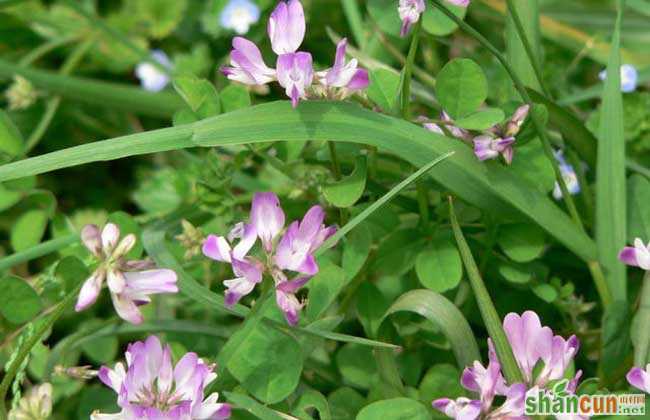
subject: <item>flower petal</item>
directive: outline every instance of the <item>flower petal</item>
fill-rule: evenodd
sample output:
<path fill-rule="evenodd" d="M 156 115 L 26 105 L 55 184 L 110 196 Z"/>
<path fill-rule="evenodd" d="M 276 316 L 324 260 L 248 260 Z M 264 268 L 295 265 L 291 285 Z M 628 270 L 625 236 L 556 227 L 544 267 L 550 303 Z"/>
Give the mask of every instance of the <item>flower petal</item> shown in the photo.
<path fill-rule="evenodd" d="M 285 215 L 280 206 L 280 202 L 278 198 L 274 193 L 268 192 L 255 194 L 252 202 L 251 213 L 251 222 L 254 228 L 262 242 L 266 251 L 271 252 L 274 238 L 283 230 L 285 219 Z"/>
<path fill-rule="evenodd" d="M 120 231 L 117 225 L 111 223 L 107 223 L 104 227 L 101 234 L 102 248 L 106 256 L 110 256 L 119 239 L 120 235 Z"/>
<path fill-rule="evenodd" d="M 81 239 L 85 247 L 94 255 L 98 257 L 101 255 L 101 250 L 102 246 L 101 239 L 101 234 L 99 229 L 97 225 L 92 224 L 88 224 L 83 227 L 81 231 Z"/>
<path fill-rule="evenodd" d="M 278 55 L 293 53 L 299 48 L 304 38 L 306 27 L 303 7 L 299 0 L 289 0 L 288 2 L 282 1 L 276 6 L 269 19 L 267 29 L 269 38 L 271 41 L 273 51 Z"/>
<path fill-rule="evenodd" d="M 119 294 L 111 293 L 112 302 L 115 309 L 118 315 L 123 319 L 133 324 L 141 324 L 143 321 L 143 317 L 136 304 L 126 296 L 123 294 Z"/>
<path fill-rule="evenodd" d="M 97 299 L 101 290 L 105 274 L 103 270 L 98 269 L 94 272 L 91 275 L 84 283 L 80 291 L 77 302 L 74 309 L 78 312 L 85 309 L 94 303 Z"/>
<path fill-rule="evenodd" d="M 204 242 L 202 247 L 202 251 L 205 256 L 214 260 L 222 262 L 231 262 L 231 247 L 225 237 L 213 235 L 209 235 Z"/>

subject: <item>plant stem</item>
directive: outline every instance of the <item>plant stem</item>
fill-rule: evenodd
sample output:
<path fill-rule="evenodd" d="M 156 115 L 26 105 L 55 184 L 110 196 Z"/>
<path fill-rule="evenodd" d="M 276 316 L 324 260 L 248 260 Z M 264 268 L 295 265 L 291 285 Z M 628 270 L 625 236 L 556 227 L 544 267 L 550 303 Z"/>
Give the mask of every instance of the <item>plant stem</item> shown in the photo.
<path fill-rule="evenodd" d="M 75 41 L 79 37 L 75 36 L 70 36 L 57 38 L 44 43 L 40 45 L 32 50 L 27 54 L 19 61 L 19 65 L 24 66 L 29 66 L 42 57 L 46 55 L 57 48 L 68 44 Z"/>
<path fill-rule="evenodd" d="M 478 268 L 460 227 L 454 209 L 453 200 L 451 196 L 449 197 L 450 217 L 452 227 L 460 253 L 466 269 L 468 278 L 481 314 L 483 321 L 493 342 L 506 379 L 509 384 L 520 383 L 524 381 L 523 376 L 518 366 L 504 330 L 499 316 L 478 270 Z"/>
<path fill-rule="evenodd" d="M 64 248 L 79 241 L 79 235 L 75 233 L 69 235 L 44 242 L 20 252 L 4 257 L 0 259 L 0 271 L 6 270 L 16 265 L 35 259 Z"/>
<path fill-rule="evenodd" d="M 543 81 L 542 74 L 539 61 L 536 57 L 534 53 L 520 18 L 513 0 L 506 0 L 508 5 L 508 9 L 515 25 L 519 38 L 523 45 L 534 72 L 536 78 L 543 92 L 547 97 L 551 97 L 548 90 L 547 90 Z"/>
<path fill-rule="evenodd" d="M 341 0 L 343 11 L 358 47 L 363 50 L 366 45 L 366 38 L 364 30 L 363 19 L 356 0 Z"/>
<path fill-rule="evenodd" d="M 412 39 L 402 74 L 401 95 L 401 109 L 403 118 L 408 121 L 410 120 L 410 108 L 411 84 L 412 70 L 414 63 L 418 45 L 420 31 L 423 19 L 419 19 L 414 27 L 412 35 Z"/>

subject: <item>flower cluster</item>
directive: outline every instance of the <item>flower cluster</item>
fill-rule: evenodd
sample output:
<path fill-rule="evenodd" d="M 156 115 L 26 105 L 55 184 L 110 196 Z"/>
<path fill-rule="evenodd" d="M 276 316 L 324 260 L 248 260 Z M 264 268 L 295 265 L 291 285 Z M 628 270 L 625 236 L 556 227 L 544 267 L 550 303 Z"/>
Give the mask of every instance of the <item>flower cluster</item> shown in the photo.
<path fill-rule="evenodd" d="M 120 413 L 110 414 L 92 413 L 91 420 L 125 419 L 140 420 L 164 419 L 169 420 L 218 420 L 230 418 L 231 407 L 227 403 L 218 403 L 218 393 L 213 393 L 204 399 L 205 388 L 218 377 L 214 372 L 214 366 L 207 364 L 194 353 L 186 353 L 173 367 L 171 349 L 167 344 L 164 348 L 156 336 L 149 336 L 145 342 L 136 342 L 129 345 L 125 354 L 126 368 L 120 361 L 111 369 L 105 366 L 101 367 L 98 377 L 107 386 L 114 390 L 118 395 L 117 404 L 122 409 Z"/>
<path fill-rule="evenodd" d="M 524 377 L 524 383 L 512 384 L 508 385 L 501 373 L 501 369 L 492 342 L 488 338 L 489 352 L 489 363 L 486 369 L 476 360 L 472 366 L 465 369 L 461 378 L 461 384 L 468 390 L 478 394 L 478 399 L 459 398 L 455 400 L 444 398 L 433 401 L 433 406 L 450 417 L 466 420 L 473 420 L 482 415 L 489 419 L 524 418 L 526 393 L 531 390 L 544 389 L 553 381 L 564 378 L 569 367 L 579 348 L 579 341 L 575 335 L 567 339 L 553 333 L 549 327 L 542 326 L 539 318 L 535 312 L 527 311 L 520 315 L 511 312 L 504 319 L 503 326 L 517 363 Z M 567 383 L 567 391 L 574 394 L 582 372 L 578 371 L 574 377 Z M 494 396 L 505 396 L 505 402 L 497 409 L 492 408 Z"/>
<path fill-rule="evenodd" d="M 475 136 L 465 129 L 456 126 L 453 120 L 447 113 L 443 111 L 438 122 L 426 122 L 422 125 L 430 131 L 445 135 L 449 133 L 450 135 L 473 145 L 475 155 L 479 160 L 483 161 L 497 158 L 501 155 L 507 164 L 511 164 L 514 156 L 514 145 L 516 137 L 527 117 L 530 110 L 530 106 L 526 104 L 517 108 L 509 120 L 504 124 L 500 125 L 496 125 Z"/>
<path fill-rule="evenodd" d="M 408 34 L 413 24 L 415 24 L 419 19 L 421 15 L 425 10 L 425 4 L 424 0 L 399 0 L 398 9 L 399 16 L 402 22 L 400 33 L 402 37 Z M 470 0 L 446 0 L 450 3 L 456 6 L 468 8 Z"/>
<path fill-rule="evenodd" d="M 142 323 L 143 318 L 138 306 L 151 302 L 149 295 L 163 293 L 178 293 L 176 283 L 177 277 L 174 271 L 167 269 L 154 269 L 155 265 L 149 260 L 126 260 L 126 256 L 136 243 L 136 236 L 130 233 L 120 240 L 120 230 L 115 224 L 107 223 L 101 231 L 96 225 L 85 225 L 81 232 L 81 239 L 86 248 L 92 253 L 98 264 L 97 268 L 84 283 L 80 291 L 75 308 L 76 311 L 82 311 L 95 303 L 101 291 L 105 278 L 108 285 L 114 307 L 119 316 L 125 320 L 134 324 Z"/>
<path fill-rule="evenodd" d="M 248 295 L 263 279 L 264 272 L 274 279 L 277 306 L 283 311 L 288 324 L 297 325 L 299 313 L 304 304 L 299 301 L 295 294 L 319 269 L 313 253 L 337 230 L 334 226 L 324 226 L 325 211 L 318 205 L 311 207 L 300 221 L 294 221 L 284 231 L 285 217 L 277 195 L 268 193 L 255 193 L 252 203 L 249 223 L 239 222 L 226 237 L 209 235 L 203 245 L 203 254 L 214 260 L 231 264 L 236 278 L 224 281 L 226 288 L 225 299 L 226 305 L 234 305 L 244 296 Z M 265 257 L 264 261 L 248 254 L 259 237 Z M 296 273 L 295 278 L 289 279 L 286 272 Z"/>
<path fill-rule="evenodd" d="M 346 62 L 345 55 L 347 43 L 345 38 L 338 43 L 334 66 L 318 73 L 314 71 L 312 57 L 309 52 L 297 51 L 305 38 L 306 26 L 303 7 L 299 0 L 280 1 L 270 16 L 267 29 L 272 48 L 277 57 L 275 69 L 268 67 L 263 60 L 260 50 L 253 42 L 241 37 L 235 37 L 232 42 L 233 49 L 230 55 L 230 66 L 223 67 L 222 71 L 229 79 L 250 85 L 263 85 L 277 80 L 291 100 L 293 107 L 297 106 L 300 99 L 306 99 L 310 91 L 343 98 L 352 92 L 368 87 L 368 71 L 359 68 L 356 58 Z M 311 89 L 315 80 L 321 87 Z"/>

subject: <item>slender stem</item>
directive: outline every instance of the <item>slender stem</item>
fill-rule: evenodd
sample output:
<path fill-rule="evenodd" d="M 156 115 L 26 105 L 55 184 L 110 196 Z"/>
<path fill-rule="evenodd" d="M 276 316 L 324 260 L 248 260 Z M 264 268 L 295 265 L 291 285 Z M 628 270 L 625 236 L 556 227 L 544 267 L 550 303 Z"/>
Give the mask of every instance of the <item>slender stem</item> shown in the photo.
<path fill-rule="evenodd" d="M 81 285 L 79 285 L 75 290 L 67 295 L 58 305 L 49 317 L 41 323 L 34 333 L 24 344 L 20 349 L 14 361 L 6 371 L 3 379 L 0 385 L 0 418 L 6 418 L 6 409 L 5 405 L 6 395 L 13 380 L 25 358 L 28 356 L 34 346 L 40 341 L 42 337 L 51 327 L 54 323 L 74 302 Z"/>
<path fill-rule="evenodd" d="M 626 162 L 626 167 L 630 170 L 634 172 L 636 172 L 644 176 L 649 179 L 650 179 L 650 169 L 628 158 Z"/>
<path fill-rule="evenodd" d="M 42 138 L 54 117 L 58 109 L 62 99 L 60 94 L 49 99 L 46 105 L 46 110 L 38 124 L 32 132 L 26 142 L 23 154 L 26 155 L 35 147 Z M 67 58 L 60 70 L 60 75 L 69 75 L 79 64 L 85 55 L 95 42 L 95 37 L 91 35 L 91 38 L 78 45 Z"/>
<path fill-rule="evenodd" d="M 79 241 L 79 235 L 75 233 L 60 238 L 54 239 L 44 242 L 20 252 L 4 257 L 0 259 L 0 271 L 6 270 L 14 266 L 43 256 L 64 248 L 78 241 Z"/>
<path fill-rule="evenodd" d="M 594 261 L 588 261 L 587 264 L 595 284 L 598 293 L 601 299 L 603 305 L 606 309 L 610 305 L 613 299 L 607 282 L 606 283 L 605 277 L 601 266 L 598 261 L 592 260 Z"/>
<path fill-rule="evenodd" d="M 416 183 L 417 197 L 419 211 L 420 215 L 420 219 L 422 226 L 426 226 L 430 220 L 429 207 L 429 202 L 428 191 L 426 185 L 421 181 Z"/>
<path fill-rule="evenodd" d="M 413 30 L 411 43 L 402 74 L 401 99 L 401 104 L 402 116 L 406 121 L 410 120 L 410 108 L 411 84 L 412 70 L 414 63 L 418 45 L 420 31 L 423 19 L 419 19 Z"/>
<path fill-rule="evenodd" d="M 547 90 L 543 81 L 542 74 L 539 61 L 535 55 L 524 28 L 513 0 L 506 0 L 511 17 L 515 25 L 519 38 L 523 45 L 534 72 L 536 78 L 542 90 L 547 97 L 551 98 L 549 91 Z"/>
<path fill-rule="evenodd" d="M 343 11 L 356 42 L 360 49 L 364 49 L 366 45 L 366 37 L 365 35 L 363 21 L 359 6 L 356 0 L 341 0 Z"/>

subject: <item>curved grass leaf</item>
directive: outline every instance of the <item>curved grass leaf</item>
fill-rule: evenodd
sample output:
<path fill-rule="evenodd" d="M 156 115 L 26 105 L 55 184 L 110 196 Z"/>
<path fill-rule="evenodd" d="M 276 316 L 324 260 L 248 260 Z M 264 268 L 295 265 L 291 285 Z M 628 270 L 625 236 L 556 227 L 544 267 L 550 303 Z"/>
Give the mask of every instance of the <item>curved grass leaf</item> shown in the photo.
<path fill-rule="evenodd" d="M 585 261 L 596 259 L 596 247 L 592 240 L 577 228 L 555 204 L 528 182 L 515 176 L 505 167 L 478 162 L 471 150 L 461 142 L 432 133 L 408 122 L 371 112 L 352 104 L 314 101 L 302 104 L 294 111 L 288 102 L 281 101 L 257 106 L 207 119 L 194 124 L 127 136 L 80 146 L 0 166 L 0 182 L 91 162 L 116 159 L 128 156 L 198 146 L 208 147 L 269 141 L 294 141 L 317 140 L 352 142 L 371 145 L 396 155 L 419 167 L 453 150 L 455 155 L 429 173 L 435 180 L 465 200 L 483 209 L 508 215 L 523 215 L 539 225 L 551 235 Z"/>
<path fill-rule="evenodd" d="M 225 392 L 226 399 L 234 405 L 238 409 L 243 409 L 259 419 L 266 420 L 278 420 L 295 419 L 293 417 L 282 415 L 258 402 L 254 399 L 246 395 L 230 392 Z"/>
<path fill-rule="evenodd" d="M 401 296 L 393 303 L 384 316 L 384 319 L 393 313 L 406 311 L 416 313 L 423 316 L 438 326 L 446 336 L 450 343 L 458 364 L 461 369 L 472 364 L 476 360 L 481 360 L 477 344 L 468 322 L 457 307 L 445 297 L 433 291 L 420 289 L 410 291 Z"/>
<path fill-rule="evenodd" d="M 611 52 L 607 69 L 599 132 L 596 186 L 596 240 L 600 261 L 605 271 L 605 278 L 614 300 L 625 301 L 627 297 L 626 276 L 626 267 L 618 261 L 617 254 L 626 245 L 626 183 L 624 121 L 620 73 L 621 60 L 620 53 L 620 34 L 623 9 L 623 2 L 619 1 L 617 18 L 613 36 Z"/>

